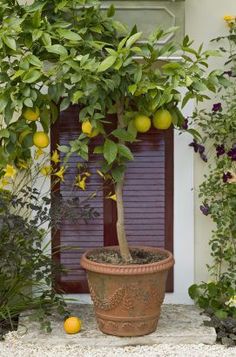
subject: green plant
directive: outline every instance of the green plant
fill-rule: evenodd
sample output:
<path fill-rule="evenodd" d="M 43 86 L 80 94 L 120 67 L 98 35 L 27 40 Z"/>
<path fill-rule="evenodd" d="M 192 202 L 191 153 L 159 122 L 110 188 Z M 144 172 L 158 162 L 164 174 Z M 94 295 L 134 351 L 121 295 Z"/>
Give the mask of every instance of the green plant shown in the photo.
<path fill-rule="evenodd" d="M 89 205 L 87 198 L 82 201 L 77 198 L 66 200 L 56 194 L 49 196 L 36 189 L 31 175 L 27 181 L 25 177 L 23 185 L 14 182 L 19 178 L 12 178 L 11 190 L 0 190 L 0 336 L 8 330 L 16 327 L 18 316 L 22 314 L 30 314 L 32 318 L 38 320 L 43 328 L 47 331 L 51 331 L 50 316 L 56 311 L 64 316 L 68 314 L 65 301 L 62 295 L 63 291 L 59 292 L 55 290 L 56 275 L 67 273 L 64 268 L 53 261 L 46 238 L 49 231 L 58 229 L 63 219 L 77 222 L 81 218 L 85 220 L 91 219 L 97 215 L 96 211 Z M 55 248 L 62 250 L 71 248 L 61 246 Z"/>
<path fill-rule="evenodd" d="M 37 0 L 28 6 L 19 6 L 16 1 L 2 1 L 0 37 L 1 41 L 0 61 L 2 86 L 0 92 L 0 111 L 5 119 L 0 133 L 2 144 L 0 155 L 2 168 L 11 163 L 19 166 L 19 162 L 28 160 L 31 156 L 32 139 L 40 124 L 46 133 L 50 126 L 58 118 L 58 111 L 64 110 L 72 103 L 79 103 L 78 119 L 81 123 L 90 121 L 93 132 L 83 133 L 75 140 L 71 141 L 68 147 L 60 145 L 59 150 L 65 154 L 65 160 L 60 172 L 61 179 L 66 169 L 69 156 L 74 153 L 88 162 L 88 147 L 90 142 L 97 133 L 102 139 L 100 145 L 95 147 L 94 151 L 102 161 L 100 170 L 102 175 L 112 177 L 114 188 L 113 198 L 117 200 L 118 219 L 117 224 L 117 234 L 122 257 L 126 261 L 132 260 L 125 234 L 122 192 L 126 165 L 128 161 L 134 159 L 129 145 L 137 139 L 137 132 L 133 123 L 136 115 L 152 116 L 160 108 L 166 109 L 171 113 L 174 126 L 181 130 L 185 119 L 178 107 L 180 103 L 183 108 L 190 99 L 201 101 L 207 98 L 205 91 L 215 89 L 220 79 L 219 74 L 214 72 L 206 76 L 207 58 L 216 52 L 204 51 L 201 45 L 197 51 L 191 47 L 192 43 L 186 35 L 181 46 L 169 43 L 160 48 L 155 42 L 162 39 L 168 34 L 177 30 L 173 28 L 166 31 L 158 29 L 150 35 L 146 42 L 139 42 L 142 35 L 135 26 L 131 31 L 113 18 L 115 10 L 112 5 L 105 14 L 100 8 L 100 4 L 95 1 L 75 0 L 71 1 Z M 26 108 L 33 108 L 34 112 L 40 111 L 40 121 L 27 120 L 23 114 Z M 182 51 L 182 62 L 168 62 L 168 57 L 172 56 L 177 50 Z M 78 187 L 85 189 L 86 176 L 78 176 Z M 157 65 L 164 56 L 167 61 Z M 194 129 L 186 129 L 196 136 Z M 185 94 L 181 95 L 181 88 L 185 88 Z M 137 56 L 143 59 L 138 61 Z"/>
<path fill-rule="evenodd" d="M 229 57 L 226 64 L 230 66 L 229 70 L 225 71 L 224 85 L 228 86 L 226 90 L 221 86 L 217 95 L 217 103 L 214 104 L 210 113 L 205 110 L 198 111 L 195 115 L 195 119 L 203 134 L 202 143 L 193 142 L 191 145 L 202 155 L 208 150 L 209 167 L 209 171 L 200 187 L 199 197 L 203 200 L 200 208 L 203 214 L 211 217 L 215 225 L 211 238 L 209 242 L 211 249 L 211 255 L 213 259 L 213 263 L 208 268 L 214 282 L 193 285 L 189 290 L 190 296 L 195 300 L 197 304 L 211 315 L 221 320 L 236 319 L 236 306 L 235 302 L 236 294 L 236 203 L 236 24 L 235 17 L 230 16 L 226 18 L 229 28 L 229 35 L 225 37 L 218 37 L 215 41 L 222 43 L 221 52 Z M 222 332 L 221 325 L 218 320 L 217 327 L 220 332 L 219 338 L 228 345 L 231 338 L 234 344 L 236 330 L 234 325 L 228 324 L 232 327 L 228 334 Z M 207 161 L 205 154 L 203 158 Z M 208 147 L 205 152 L 205 145 Z"/>

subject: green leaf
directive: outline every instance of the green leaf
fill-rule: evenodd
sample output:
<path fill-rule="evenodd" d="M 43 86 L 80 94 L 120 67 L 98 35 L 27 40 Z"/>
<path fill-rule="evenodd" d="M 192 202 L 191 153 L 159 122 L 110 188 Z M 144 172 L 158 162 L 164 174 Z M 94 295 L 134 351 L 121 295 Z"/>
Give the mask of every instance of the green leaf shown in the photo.
<path fill-rule="evenodd" d="M 2 36 L 2 39 L 6 46 L 15 51 L 16 49 L 16 42 L 14 38 L 9 36 L 4 36 L 6 35 Z"/>
<path fill-rule="evenodd" d="M 18 70 L 17 70 L 11 78 L 11 80 L 13 80 L 19 77 L 26 72 L 24 71 L 26 70 L 20 69 Z"/>
<path fill-rule="evenodd" d="M 111 172 L 112 176 L 116 183 L 117 182 L 118 182 L 122 180 L 124 176 L 125 168 L 125 166 L 121 165 L 123 166 L 119 166 L 111 170 Z"/>
<path fill-rule="evenodd" d="M 113 4 L 111 5 L 110 6 L 107 11 L 107 17 L 113 17 L 115 13 L 115 8 Z"/>
<path fill-rule="evenodd" d="M 32 98 L 26 98 L 24 101 L 24 105 L 28 107 L 31 107 L 32 109 L 33 105 L 34 105 L 32 100 L 30 99 Z"/>
<path fill-rule="evenodd" d="M 182 104 L 181 108 L 182 107 L 183 109 L 188 102 L 190 100 L 194 98 L 194 96 L 192 92 L 188 92 L 183 99 Z"/>
<path fill-rule="evenodd" d="M 130 149 L 126 146 L 122 144 L 118 144 L 118 151 L 121 156 L 127 158 L 129 160 L 133 160 L 134 158 L 132 153 Z"/>
<path fill-rule="evenodd" d="M 102 72 L 105 71 L 112 66 L 115 62 L 117 58 L 116 56 L 108 56 L 107 58 L 102 61 L 98 67 L 98 72 Z"/>
<path fill-rule="evenodd" d="M 189 296 L 192 297 L 190 298 L 194 300 L 198 298 L 199 296 L 199 289 L 197 285 L 195 284 L 194 284 L 190 286 L 188 290 Z"/>
<path fill-rule="evenodd" d="M 106 139 L 104 145 L 103 151 L 104 157 L 108 163 L 109 164 L 111 164 L 116 158 L 118 151 L 118 147 L 116 143 L 108 139 Z"/>
<path fill-rule="evenodd" d="M 192 135 L 196 140 L 202 139 L 201 134 L 196 130 L 191 128 L 186 130 L 186 131 Z"/>
<path fill-rule="evenodd" d="M 43 31 L 38 29 L 35 29 L 32 33 L 32 40 L 35 41 L 39 39 L 43 34 Z"/>
<path fill-rule="evenodd" d="M 139 33 L 136 33 L 130 37 L 128 39 L 126 42 L 126 48 L 130 48 L 135 42 L 139 40 L 142 35 L 142 32 L 137 32 Z"/>
<path fill-rule="evenodd" d="M 38 67 L 42 67 L 42 63 L 40 59 L 34 55 L 32 54 L 27 57 L 27 58 L 30 64 L 32 64 L 34 66 Z"/>
<path fill-rule="evenodd" d="M 84 93 L 80 90 L 77 91 L 73 94 L 72 101 L 73 104 L 78 103 L 79 100 L 82 96 L 83 98 Z"/>
<path fill-rule="evenodd" d="M 94 154 L 102 154 L 103 152 L 103 146 L 99 145 L 100 146 L 96 146 L 93 151 Z"/>
<path fill-rule="evenodd" d="M 43 33 L 42 37 L 41 39 L 45 47 L 46 46 L 50 46 L 51 44 L 51 36 L 47 33 Z"/>
<path fill-rule="evenodd" d="M 119 128 L 121 129 L 114 129 L 116 130 L 112 131 L 112 135 L 121 140 L 128 141 L 132 141 L 133 139 L 133 135 L 125 130 L 126 129 Z"/>
<path fill-rule="evenodd" d="M 133 84 L 128 87 L 128 91 L 133 95 L 137 89 L 137 84 Z"/>
<path fill-rule="evenodd" d="M 28 83 L 32 83 L 37 81 L 41 76 L 41 72 L 37 70 L 33 69 L 30 70 L 24 75 L 22 80 L 24 81 L 22 82 Z"/>
<path fill-rule="evenodd" d="M 65 97 L 67 98 L 64 98 L 60 104 L 60 111 L 66 110 L 69 106 L 70 106 L 71 102 L 69 97 Z"/>
<path fill-rule="evenodd" d="M 59 29 L 58 32 L 60 36 L 66 39 L 73 41 L 78 41 L 82 39 L 80 35 L 75 32 L 72 31 L 67 29 Z"/>
<path fill-rule="evenodd" d="M 67 153 L 70 151 L 69 147 L 64 145 L 57 145 L 57 148 L 60 152 Z"/>
<path fill-rule="evenodd" d="M 52 123 L 55 123 L 58 118 L 59 114 L 59 111 L 57 106 L 54 102 L 50 102 L 50 106 L 51 118 Z"/>
<path fill-rule="evenodd" d="M 7 105 L 8 104 L 8 100 L 7 96 L 1 95 L 0 98 L 0 113 L 2 113 Z"/>
<path fill-rule="evenodd" d="M 50 53 L 52 53 L 64 56 L 68 55 L 67 49 L 64 46 L 57 44 L 54 45 L 46 46 L 47 51 Z"/>
<path fill-rule="evenodd" d="M 0 132 L 0 138 L 9 138 L 10 134 L 8 130 L 6 129 L 1 129 Z"/>
<path fill-rule="evenodd" d="M 223 310 L 219 310 L 215 311 L 216 318 L 217 317 L 220 319 L 226 319 L 228 316 L 227 312 Z"/>

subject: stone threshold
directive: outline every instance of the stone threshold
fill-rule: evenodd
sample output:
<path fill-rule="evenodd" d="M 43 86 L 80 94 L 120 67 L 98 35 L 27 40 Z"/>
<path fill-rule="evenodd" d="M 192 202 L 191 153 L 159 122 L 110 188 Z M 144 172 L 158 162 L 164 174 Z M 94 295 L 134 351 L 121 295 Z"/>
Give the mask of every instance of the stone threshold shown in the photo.
<path fill-rule="evenodd" d="M 41 344 L 47 344 L 48 346 L 63 345 L 76 345 L 92 347 L 120 347 L 141 345 L 170 344 L 206 344 L 211 345 L 215 343 L 216 339 L 215 328 L 204 326 L 203 321 L 209 318 L 200 314 L 200 310 L 196 307 L 192 305 L 179 305 L 163 304 L 161 315 L 157 329 L 154 333 L 140 337 L 117 337 L 103 334 L 97 328 L 92 305 L 86 304 L 74 304 L 69 307 L 74 316 L 80 317 L 83 321 L 83 325 L 80 333 L 73 335 L 69 335 L 64 332 L 63 325 L 63 319 L 58 316 L 53 316 L 51 320 L 52 330 L 51 334 L 40 331 L 39 326 L 36 322 L 30 321 L 28 317 L 21 316 L 18 331 L 21 336 L 23 341 L 31 343 Z"/>

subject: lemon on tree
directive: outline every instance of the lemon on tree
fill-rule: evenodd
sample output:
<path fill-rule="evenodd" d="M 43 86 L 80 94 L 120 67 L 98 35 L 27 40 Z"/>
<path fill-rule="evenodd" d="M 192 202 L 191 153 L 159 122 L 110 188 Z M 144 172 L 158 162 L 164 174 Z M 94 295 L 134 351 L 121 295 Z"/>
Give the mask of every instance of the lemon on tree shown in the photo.
<path fill-rule="evenodd" d="M 67 334 L 74 334 L 78 333 L 81 329 L 82 321 L 77 317 L 72 316 L 68 318 L 64 321 L 64 329 Z"/>
<path fill-rule="evenodd" d="M 24 108 L 22 114 L 25 119 L 29 121 L 34 121 L 38 120 L 39 116 L 40 116 L 40 112 L 38 107 L 34 107 L 36 108 Z"/>
<path fill-rule="evenodd" d="M 97 128 L 93 128 L 92 125 L 89 120 L 87 120 L 82 123 L 82 132 L 91 138 L 92 138 L 98 135 L 99 133 L 99 129 Z"/>
<path fill-rule="evenodd" d="M 49 144 L 49 137 L 47 133 L 46 135 L 46 133 L 42 131 L 37 131 L 39 132 L 34 133 L 33 138 L 33 142 L 36 147 L 40 148 L 44 148 L 48 146 Z"/>
<path fill-rule="evenodd" d="M 137 131 L 143 133 L 147 132 L 150 128 L 151 126 L 151 122 L 150 118 L 144 115 L 140 114 L 138 114 L 134 119 L 134 125 Z"/>
<path fill-rule="evenodd" d="M 92 131 L 93 130 L 92 125 L 89 120 L 87 120 L 83 122 L 82 125 L 82 132 L 87 135 L 91 135 Z"/>
<path fill-rule="evenodd" d="M 172 116 L 170 112 L 168 110 L 164 109 L 160 109 L 154 114 L 153 119 L 153 126 L 157 129 L 162 129 L 160 130 L 167 129 L 171 126 L 172 122 Z"/>

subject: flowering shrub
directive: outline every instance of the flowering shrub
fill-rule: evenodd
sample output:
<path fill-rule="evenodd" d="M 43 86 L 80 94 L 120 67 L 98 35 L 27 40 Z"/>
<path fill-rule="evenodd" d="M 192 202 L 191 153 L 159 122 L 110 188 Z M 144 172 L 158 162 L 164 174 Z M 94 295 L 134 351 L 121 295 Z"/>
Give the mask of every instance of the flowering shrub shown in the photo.
<path fill-rule="evenodd" d="M 223 54 L 227 54 L 229 58 L 226 64 L 230 66 L 230 70 L 224 72 L 224 85 L 227 85 L 227 89 L 220 88 L 217 97 L 217 102 L 214 104 L 210 113 L 205 110 L 201 110 L 195 114 L 196 120 L 203 134 L 203 139 L 201 144 L 195 142 L 191 144 L 196 152 L 206 152 L 205 147 L 206 144 L 209 167 L 209 174 L 205 176 L 205 180 L 200 187 L 200 197 L 202 201 L 200 208 L 201 212 L 205 215 L 209 215 L 215 224 L 215 228 L 209 243 L 211 247 L 211 254 L 213 258 L 213 264 L 208 267 L 213 279 L 212 282 L 191 286 L 189 290 L 190 295 L 199 305 L 212 316 L 219 319 L 236 319 L 236 18 L 228 15 L 225 19 L 229 27 L 229 35 L 225 37 L 220 37 L 215 40 L 223 42 L 221 49 Z M 230 331 L 231 338 L 227 332 L 222 333 L 221 324 L 218 320 L 218 327 L 221 332 L 220 338 L 224 343 L 229 344 L 235 343 L 236 321 Z"/>

